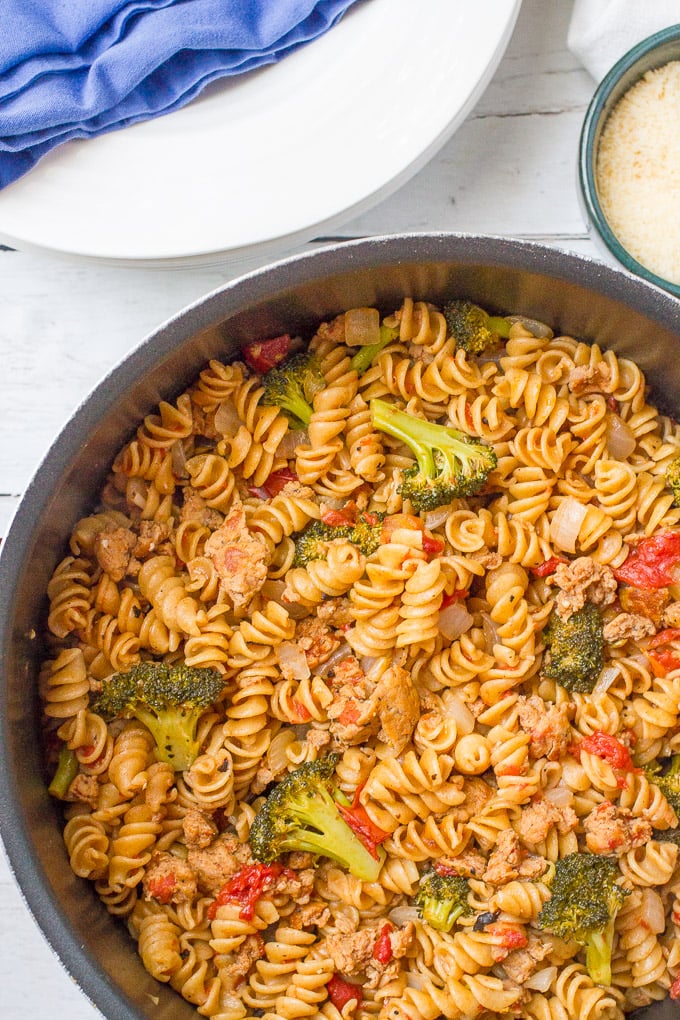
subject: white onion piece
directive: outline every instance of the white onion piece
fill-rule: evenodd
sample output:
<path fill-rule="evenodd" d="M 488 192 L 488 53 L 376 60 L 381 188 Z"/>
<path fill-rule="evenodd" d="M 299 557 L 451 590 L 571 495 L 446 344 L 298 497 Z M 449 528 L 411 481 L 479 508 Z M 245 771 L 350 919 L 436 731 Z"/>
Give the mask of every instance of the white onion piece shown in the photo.
<path fill-rule="evenodd" d="M 656 891 L 650 888 L 645 888 L 642 892 L 641 917 L 642 924 L 654 934 L 660 934 L 664 932 L 666 922 L 664 908 L 662 899 Z"/>
<path fill-rule="evenodd" d="M 126 497 L 128 501 L 139 508 L 143 509 L 146 504 L 147 492 L 148 491 L 147 484 L 144 480 L 138 477 L 131 477 L 126 486 Z"/>
<path fill-rule="evenodd" d="M 461 736 L 469 734 L 474 730 L 475 722 L 475 717 L 462 699 L 457 695 L 450 692 L 446 692 L 443 697 L 443 709 L 444 715 L 454 720 L 459 734 Z"/>
<path fill-rule="evenodd" d="M 626 460 L 634 451 L 636 447 L 636 439 L 630 427 L 616 413 L 609 413 L 607 420 L 607 449 L 611 457 L 618 460 Z"/>
<path fill-rule="evenodd" d="M 292 642 L 287 642 L 283 641 L 277 647 L 277 657 L 283 671 L 289 674 L 293 679 L 302 680 L 308 679 L 311 673 L 304 651 Z"/>
<path fill-rule="evenodd" d="M 561 807 L 571 806 L 573 798 L 573 792 L 561 783 L 559 783 L 555 786 L 544 791 L 544 797 L 556 806 Z"/>
<path fill-rule="evenodd" d="M 403 904 L 389 911 L 387 917 L 397 926 L 401 926 L 409 922 L 414 922 L 418 920 L 419 916 L 417 908 L 413 905 Z"/>
<path fill-rule="evenodd" d="M 186 466 L 187 457 L 183 442 L 177 439 L 171 446 L 171 457 L 173 473 L 178 478 L 186 478 L 190 476 Z"/>
<path fill-rule="evenodd" d="M 216 430 L 222 435 L 228 437 L 233 437 L 243 423 L 233 403 L 229 400 L 225 400 L 219 404 L 215 412 L 214 421 Z"/>
<path fill-rule="evenodd" d="M 472 616 L 461 602 L 454 602 L 439 612 L 438 629 L 449 640 L 454 640 L 469 630 L 473 625 L 474 621 Z"/>
<path fill-rule="evenodd" d="M 544 993 L 548 991 L 557 976 L 557 966 L 550 966 L 537 971 L 524 980 L 524 986 L 533 990 Z"/>
<path fill-rule="evenodd" d="M 282 457 L 289 460 L 294 458 L 297 446 L 308 444 L 309 439 L 307 431 L 303 429 L 287 430 L 276 451 L 278 457 Z"/>
<path fill-rule="evenodd" d="M 605 666 L 602 670 L 593 689 L 594 692 L 605 693 L 617 678 L 619 674 L 618 668 L 611 666 Z"/>
<path fill-rule="evenodd" d="M 345 343 L 351 347 L 378 343 L 380 339 L 380 317 L 377 308 L 360 307 L 347 310 L 344 317 L 345 333 Z"/>
<path fill-rule="evenodd" d="M 573 497 L 567 496 L 561 502 L 554 514 L 550 524 L 550 537 L 554 546 L 563 551 L 574 553 L 576 544 L 580 529 L 587 512 L 587 508 Z"/>
<path fill-rule="evenodd" d="M 487 612 L 481 612 L 482 627 L 485 639 L 485 649 L 488 653 L 492 653 L 494 646 L 500 642 L 499 634 L 496 625 Z"/>
<path fill-rule="evenodd" d="M 451 512 L 451 508 L 448 504 L 447 506 L 425 513 L 424 523 L 426 528 L 431 531 L 435 529 L 446 522 Z"/>
<path fill-rule="evenodd" d="M 505 317 L 511 324 L 518 323 L 522 325 L 535 337 L 542 339 L 552 339 L 554 335 L 553 330 L 546 324 L 538 320 L 519 315 L 509 315 Z"/>
<path fill-rule="evenodd" d="M 343 642 L 332 654 L 327 661 L 315 668 L 314 673 L 322 677 L 327 676 L 335 667 L 339 663 L 352 654 L 351 648 L 347 642 Z"/>

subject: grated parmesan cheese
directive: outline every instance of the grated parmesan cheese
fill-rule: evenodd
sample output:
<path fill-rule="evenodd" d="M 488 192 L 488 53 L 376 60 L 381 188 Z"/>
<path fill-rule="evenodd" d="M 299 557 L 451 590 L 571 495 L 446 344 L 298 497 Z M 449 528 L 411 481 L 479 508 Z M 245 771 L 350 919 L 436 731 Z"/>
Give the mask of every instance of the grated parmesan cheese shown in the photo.
<path fill-rule="evenodd" d="M 599 198 L 603 212 L 612 230 L 626 250 L 645 267 L 671 283 L 680 284 L 680 61 L 673 61 L 644 75 L 619 101 L 605 124 L 598 149 L 596 173 Z"/>

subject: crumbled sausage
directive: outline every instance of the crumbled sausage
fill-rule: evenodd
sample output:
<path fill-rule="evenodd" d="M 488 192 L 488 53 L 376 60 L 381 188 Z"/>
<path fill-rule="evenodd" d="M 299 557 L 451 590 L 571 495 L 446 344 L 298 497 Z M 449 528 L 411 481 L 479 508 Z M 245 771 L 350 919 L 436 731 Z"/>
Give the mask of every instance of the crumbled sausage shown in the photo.
<path fill-rule="evenodd" d="M 351 655 L 339 662 L 329 674 L 329 679 L 334 698 L 327 708 L 327 714 L 331 722 L 329 731 L 336 746 L 341 747 L 356 745 L 377 734 L 380 724 L 376 704 L 372 697 L 376 686 L 369 681 L 355 657 Z"/>
<path fill-rule="evenodd" d="M 245 609 L 262 586 L 267 577 L 267 552 L 265 543 L 259 536 L 251 534 L 246 525 L 245 512 L 241 504 L 235 506 L 219 528 L 211 534 L 205 545 L 205 553 L 212 561 L 220 578 L 220 593 L 229 598 L 235 610 Z"/>
<path fill-rule="evenodd" d="M 68 792 L 68 800 L 81 801 L 89 804 L 94 808 L 97 806 L 100 787 L 96 776 L 91 776 L 80 773 L 74 778 L 69 787 Z"/>
<path fill-rule="evenodd" d="M 327 924 L 330 918 L 330 911 L 327 905 L 317 900 L 295 910 L 288 918 L 288 924 L 293 928 L 298 930 L 315 927 L 321 927 Z"/>
<path fill-rule="evenodd" d="M 519 718 L 522 729 L 530 735 L 529 752 L 531 757 L 538 759 L 544 757 L 552 761 L 556 761 L 563 757 L 571 741 L 571 730 L 569 720 L 575 709 L 571 703 L 558 705 L 547 703 L 536 694 L 529 697 L 519 696 L 517 703 Z"/>
<path fill-rule="evenodd" d="M 304 651 L 310 670 L 314 670 L 320 665 L 328 660 L 333 653 L 340 645 L 340 640 L 324 622 L 317 617 L 309 617 L 299 622 L 296 628 L 295 639 L 298 646 Z"/>
<path fill-rule="evenodd" d="M 169 537 L 171 530 L 170 525 L 164 521 L 159 522 L 143 520 L 139 525 L 139 535 L 132 551 L 132 555 L 135 559 L 143 560 L 153 553 L 162 552 L 161 546 Z"/>
<path fill-rule="evenodd" d="M 438 863 L 448 872 L 450 868 L 451 873 L 467 878 L 480 878 L 485 870 L 487 864 L 486 860 L 481 854 L 474 850 L 467 850 L 454 857 L 444 857 L 440 858 Z"/>
<path fill-rule="evenodd" d="M 195 807 L 188 807 L 182 822 L 185 843 L 189 849 L 203 849 L 209 846 L 218 833 L 218 829 L 212 820 Z"/>
<path fill-rule="evenodd" d="M 119 582 L 125 577 L 133 548 L 136 542 L 136 537 L 130 529 L 120 527 L 116 528 L 108 528 L 98 533 L 94 541 L 94 552 L 99 565 L 104 572 L 115 582 Z"/>
<path fill-rule="evenodd" d="M 482 879 L 492 885 L 502 885 L 518 877 L 518 868 L 521 858 L 521 854 L 519 838 L 512 828 L 500 831 L 495 847 L 490 856 Z"/>
<path fill-rule="evenodd" d="M 249 845 L 241 843 L 231 835 L 224 833 L 217 837 L 207 848 L 190 848 L 186 859 L 196 873 L 199 889 L 209 894 L 216 894 L 229 879 L 243 866 L 252 863 Z"/>
<path fill-rule="evenodd" d="M 162 903 L 192 903 L 197 897 L 197 885 L 196 874 L 188 862 L 179 857 L 163 851 L 157 851 L 153 855 L 146 869 L 143 880 L 144 899 L 157 899 Z"/>
<path fill-rule="evenodd" d="M 391 666 L 381 677 L 374 694 L 373 699 L 376 704 L 381 727 L 380 737 L 390 746 L 394 755 L 399 755 L 409 741 L 420 716 L 420 699 L 410 674 L 399 666 Z"/>
<path fill-rule="evenodd" d="M 606 801 L 597 805 L 583 821 L 587 848 L 593 853 L 620 855 L 645 843 L 651 838 L 652 825 L 644 819 L 633 817 L 630 810 L 616 807 L 610 802 Z"/>
<path fill-rule="evenodd" d="M 570 390 L 573 394 L 578 395 L 589 393 L 607 393 L 612 392 L 612 381 L 610 367 L 602 361 L 596 364 L 581 366 L 577 366 L 570 371 L 567 382 Z"/>
<path fill-rule="evenodd" d="M 221 985 L 224 990 L 234 990 L 249 973 L 254 963 L 265 955 L 264 942 L 260 933 L 248 935 L 240 945 L 237 951 L 230 956 L 228 965 L 221 969 Z"/>
<path fill-rule="evenodd" d="M 491 786 L 479 777 L 466 777 L 463 781 L 463 777 L 451 777 L 450 782 L 454 784 L 457 778 L 461 781 L 461 786 L 464 799 L 460 805 L 452 808 L 450 813 L 455 817 L 456 821 L 465 822 L 479 815 L 487 803 L 494 796 L 494 791 Z"/>
<path fill-rule="evenodd" d="M 674 628 L 680 627 L 680 601 L 673 601 L 666 608 L 663 615 L 663 622 L 667 627 Z"/>
<path fill-rule="evenodd" d="M 559 807 L 545 798 L 540 798 L 523 808 L 518 825 L 520 837 L 527 843 L 535 845 L 544 842 L 551 828 L 555 826 L 560 834 L 564 834 L 575 828 L 578 823 L 578 818 L 571 807 Z"/>
<path fill-rule="evenodd" d="M 591 557 L 581 556 L 565 564 L 561 563 L 548 581 L 560 589 L 556 597 L 556 610 L 561 618 L 565 620 L 584 606 L 586 601 L 603 606 L 609 605 L 616 600 L 617 582 L 610 567 L 595 562 Z"/>
<path fill-rule="evenodd" d="M 183 490 L 183 503 L 180 513 L 180 523 L 189 522 L 195 522 L 211 529 L 219 528 L 223 520 L 223 515 L 218 511 L 209 507 L 199 493 L 190 486 L 186 486 Z"/>
<path fill-rule="evenodd" d="M 336 970 L 343 975 L 350 976 L 364 973 L 372 958 L 375 945 L 379 933 L 377 928 L 370 928 L 347 934 L 341 933 L 329 935 L 326 940 L 325 949 L 329 956 L 333 960 Z"/>
<path fill-rule="evenodd" d="M 326 600 L 319 605 L 316 611 L 316 615 L 318 619 L 333 628 L 341 628 L 352 623 L 353 619 L 351 612 L 351 604 L 348 598 L 344 597 L 337 597 Z"/>
<path fill-rule="evenodd" d="M 294 872 L 285 872 L 278 878 L 274 887 L 274 892 L 283 895 L 301 905 L 308 903 L 310 899 L 316 873 L 314 869 L 310 868 Z"/>
<path fill-rule="evenodd" d="M 542 961 L 550 952 L 550 946 L 530 932 L 527 936 L 527 947 L 510 952 L 503 962 L 503 968 L 510 979 L 521 985 L 534 973 L 538 962 Z"/>
<path fill-rule="evenodd" d="M 605 642 L 615 645 L 623 644 L 627 640 L 639 641 L 645 637 L 653 635 L 656 630 L 654 623 L 648 617 L 631 613 L 619 613 L 610 621 L 603 626 L 603 637 Z"/>

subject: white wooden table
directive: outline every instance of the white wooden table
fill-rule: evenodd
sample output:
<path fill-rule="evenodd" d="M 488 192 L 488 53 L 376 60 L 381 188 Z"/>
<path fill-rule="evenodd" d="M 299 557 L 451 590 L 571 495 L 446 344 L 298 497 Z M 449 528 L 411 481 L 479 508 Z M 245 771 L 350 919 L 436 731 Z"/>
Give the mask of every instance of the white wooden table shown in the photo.
<path fill-rule="evenodd" d="M 599 258 L 599 253 L 588 236 L 577 198 L 576 164 L 579 130 L 595 84 L 567 49 L 566 38 L 572 0 L 524 0 L 512 40 L 489 87 L 470 116 L 440 153 L 397 193 L 337 232 L 343 238 L 413 230 L 449 230 L 502 235 L 534 240 Z M 266 260 L 230 262 L 208 268 L 160 271 L 81 264 L 25 252 L 0 250 L 0 363 L 3 423 L 0 432 L 0 536 L 4 531 L 33 470 L 70 413 L 110 367 L 128 353 L 153 327 L 204 293 Z M 96 1020 L 100 1015 L 63 971 L 29 915 L 6 864 L 0 854 L 0 1017 L 9 1020 L 39 1015 L 47 1020 Z"/>

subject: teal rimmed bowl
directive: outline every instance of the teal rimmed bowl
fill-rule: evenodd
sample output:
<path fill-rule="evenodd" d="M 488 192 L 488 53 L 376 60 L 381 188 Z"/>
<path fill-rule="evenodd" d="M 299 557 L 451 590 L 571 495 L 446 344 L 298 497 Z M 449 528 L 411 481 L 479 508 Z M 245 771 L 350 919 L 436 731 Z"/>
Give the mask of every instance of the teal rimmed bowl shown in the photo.
<path fill-rule="evenodd" d="M 586 113 L 579 142 L 579 182 L 583 211 L 591 233 L 607 252 L 629 271 L 662 288 L 680 298 L 680 285 L 666 280 L 642 264 L 625 248 L 608 223 L 599 200 L 596 171 L 599 141 L 607 119 L 623 95 L 649 71 L 680 59 L 680 23 L 662 30 L 639 42 L 618 60 L 598 85 Z"/>

